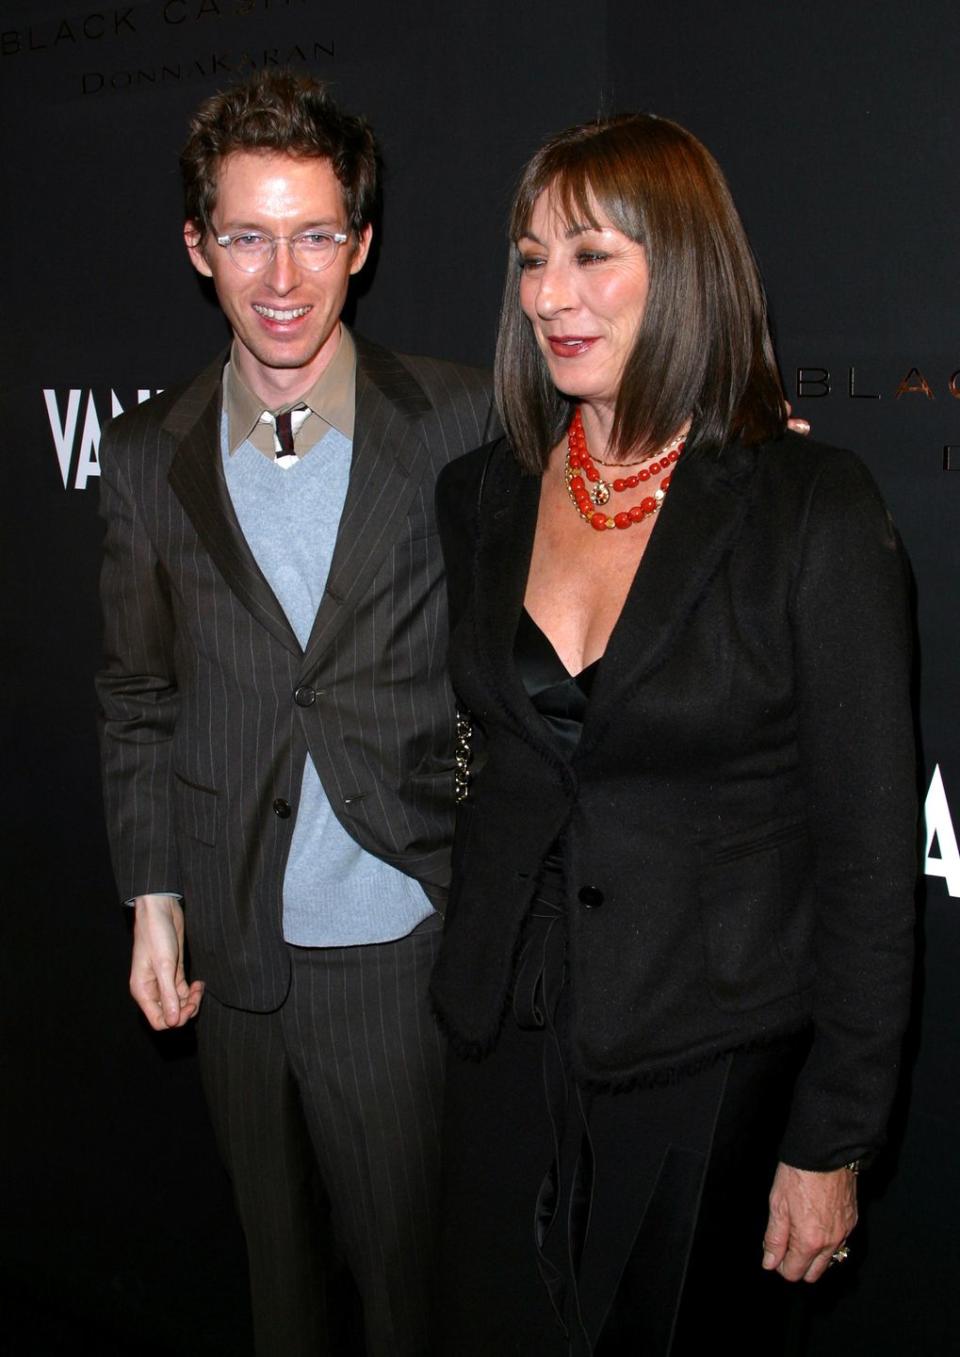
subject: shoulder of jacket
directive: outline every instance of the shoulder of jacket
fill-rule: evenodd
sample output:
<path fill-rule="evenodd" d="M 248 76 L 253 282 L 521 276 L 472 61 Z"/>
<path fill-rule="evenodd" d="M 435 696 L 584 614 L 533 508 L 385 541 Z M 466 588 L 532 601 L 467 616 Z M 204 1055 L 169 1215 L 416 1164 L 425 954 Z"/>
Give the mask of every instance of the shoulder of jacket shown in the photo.
<path fill-rule="evenodd" d="M 815 441 L 788 431 L 783 437 L 755 448 L 756 472 L 752 492 L 755 506 L 769 522 L 775 524 L 784 541 L 793 540 L 798 556 L 813 552 L 817 560 L 840 552 L 846 560 L 852 550 L 867 559 L 878 545 L 899 552 L 899 539 L 886 502 L 868 466 L 855 452 Z"/>
<path fill-rule="evenodd" d="M 174 387 L 166 388 L 149 399 L 116 415 L 105 423 L 103 431 L 104 436 L 125 438 L 138 435 L 153 427 L 159 428 L 186 389 L 188 384 L 179 384 Z"/>
<path fill-rule="evenodd" d="M 452 460 L 441 469 L 438 476 L 438 497 L 457 499 L 470 495 L 471 504 L 477 499 L 482 482 L 485 490 L 488 482 L 501 481 L 503 476 L 519 471 L 507 440 L 500 437 Z"/>
<path fill-rule="evenodd" d="M 492 400 L 492 374 L 485 369 L 430 356 L 401 353 L 354 333 L 360 368 L 376 381 L 378 369 L 398 365 L 419 384 L 434 403 L 443 403 L 460 395 L 487 401 Z"/>
<path fill-rule="evenodd" d="M 491 372 L 484 368 L 429 356 L 398 353 L 395 358 L 426 385 L 454 391 L 460 390 L 485 397 L 492 396 L 493 381 Z"/>
<path fill-rule="evenodd" d="M 758 470 L 773 476 L 784 477 L 798 484 L 810 483 L 824 474 L 834 472 L 845 477 L 869 474 L 860 457 L 849 449 L 833 446 L 787 430 L 780 438 L 758 445 L 754 450 Z"/>
<path fill-rule="evenodd" d="M 142 444 L 146 438 L 159 437 L 171 415 L 187 397 L 193 397 L 198 407 L 208 400 L 219 385 L 218 366 L 222 369 L 223 361 L 222 356 L 196 376 L 166 388 L 148 400 L 117 415 L 104 425 L 102 438 L 110 446 L 132 446 Z"/>
<path fill-rule="evenodd" d="M 803 518 L 814 504 L 849 510 L 865 504 L 884 506 L 882 495 L 868 467 L 856 453 L 848 449 L 826 444 L 787 430 L 780 438 L 746 449 L 735 444 L 724 453 L 731 471 L 736 475 L 746 457 L 750 459 L 751 494 L 773 510 L 792 518 L 799 513 Z"/>

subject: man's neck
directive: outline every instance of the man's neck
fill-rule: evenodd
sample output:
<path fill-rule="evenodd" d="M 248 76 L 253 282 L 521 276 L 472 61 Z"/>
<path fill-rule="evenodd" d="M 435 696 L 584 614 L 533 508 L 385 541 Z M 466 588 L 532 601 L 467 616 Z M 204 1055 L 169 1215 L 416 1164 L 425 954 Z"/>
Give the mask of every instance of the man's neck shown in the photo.
<path fill-rule="evenodd" d="M 247 386 L 263 402 L 266 409 L 275 410 L 294 403 L 308 392 L 333 359 L 339 347 L 342 330 L 338 323 L 336 331 L 310 363 L 302 367 L 272 368 L 258 362 L 240 342 L 234 343 L 232 358 Z"/>

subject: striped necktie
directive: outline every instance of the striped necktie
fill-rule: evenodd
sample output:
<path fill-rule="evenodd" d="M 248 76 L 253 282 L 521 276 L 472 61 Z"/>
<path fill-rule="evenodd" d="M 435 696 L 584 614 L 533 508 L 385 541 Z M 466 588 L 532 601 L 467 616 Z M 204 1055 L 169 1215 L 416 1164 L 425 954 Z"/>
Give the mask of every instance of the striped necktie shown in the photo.
<path fill-rule="evenodd" d="M 297 464 L 294 439 L 309 414 L 309 408 L 303 403 L 277 414 L 265 410 L 260 420 L 274 425 L 276 463 L 285 470 Z"/>

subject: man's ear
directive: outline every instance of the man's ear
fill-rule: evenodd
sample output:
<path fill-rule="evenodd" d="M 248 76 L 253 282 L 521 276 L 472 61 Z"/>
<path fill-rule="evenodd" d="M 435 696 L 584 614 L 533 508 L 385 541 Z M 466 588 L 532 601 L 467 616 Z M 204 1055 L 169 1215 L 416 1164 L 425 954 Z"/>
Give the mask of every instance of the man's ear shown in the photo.
<path fill-rule="evenodd" d="M 204 232 L 196 221 L 189 220 L 184 223 L 184 239 L 191 261 L 198 272 L 207 277 L 212 277 L 212 271 L 206 259 L 204 251 Z"/>
<path fill-rule="evenodd" d="M 357 274 L 365 264 L 369 251 L 372 238 L 372 226 L 368 223 L 358 235 L 357 243 L 354 249 L 350 267 L 350 274 Z"/>

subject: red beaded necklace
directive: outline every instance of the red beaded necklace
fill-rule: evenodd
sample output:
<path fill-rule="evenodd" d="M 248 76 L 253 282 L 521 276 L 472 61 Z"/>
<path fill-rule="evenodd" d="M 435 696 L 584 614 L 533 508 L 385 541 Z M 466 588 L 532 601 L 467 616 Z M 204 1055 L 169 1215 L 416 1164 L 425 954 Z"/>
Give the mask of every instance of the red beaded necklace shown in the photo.
<path fill-rule="evenodd" d="M 618 493 L 631 489 L 669 470 L 684 450 L 683 434 L 676 437 L 633 475 L 612 480 L 612 485 L 603 479 L 589 453 L 579 407 L 576 407 L 567 432 L 567 450 L 564 467 L 564 480 L 568 494 L 582 519 L 596 530 L 625 529 L 641 521 L 660 507 L 671 482 L 671 474 L 665 475 L 654 492 L 626 510 L 610 516 L 599 508 L 609 502 L 611 491 Z"/>

